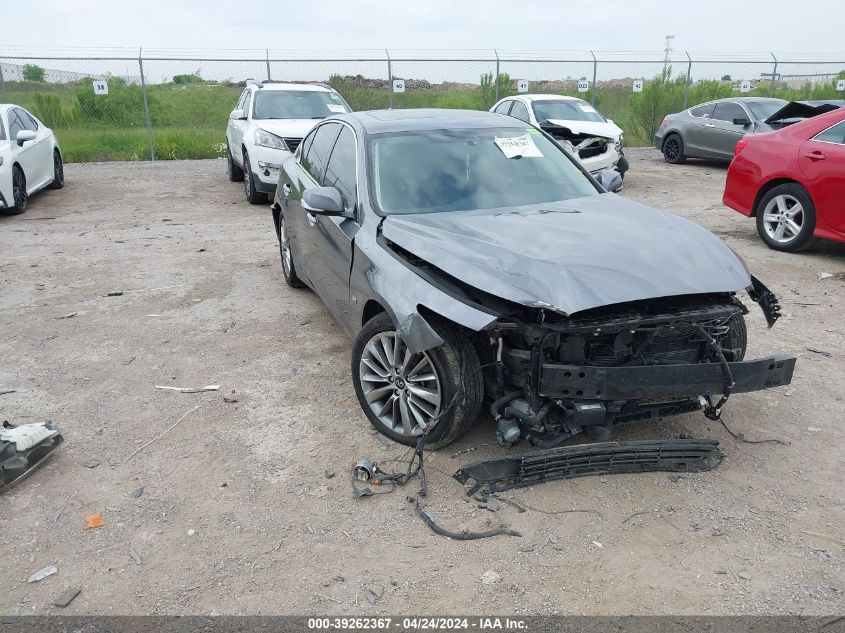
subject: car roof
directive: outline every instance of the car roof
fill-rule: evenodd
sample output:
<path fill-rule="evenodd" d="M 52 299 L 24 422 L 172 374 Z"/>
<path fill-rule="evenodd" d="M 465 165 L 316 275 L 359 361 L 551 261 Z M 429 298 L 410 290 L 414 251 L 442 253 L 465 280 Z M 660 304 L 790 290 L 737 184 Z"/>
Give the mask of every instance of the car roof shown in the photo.
<path fill-rule="evenodd" d="M 331 118 L 350 119 L 357 121 L 367 134 L 439 129 L 468 128 L 506 127 L 525 128 L 526 123 L 505 115 L 483 111 L 427 108 L 429 109 L 404 109 L 367 111 L 338 115 Z"/>
<path fill-rule="evenodd" d="M 330 86 L 314 83 L 277 82 L 264 82 L 260 84 L 249 79 L 248 87 L 253 87 L 257 90 L 270 91 L 283 91 L 287 90 L 308 91 L 320 91 L 325 92 L 334 90 Z"/>
<path fill-rule="evenodd" d="M 568 95 L 546 94 L 528 94 L 524 95 L 516 95 L 524 98 L 535 101 L 544 100 L 561 100 L 578 101 L 582 101 L 583 99 L 573 96 Z"/>
<path fill-rule="evenodd" d="M 758 103 L 781 103 L 785 104 L 789 101 L 780 98 L 764 97 L 756 97 L 751 96 L 747 97 L 730 97 L 712 100 L 693 105 L 690 109 L 697 107 L 700 105 L 705 105 L 713 103 L 728 102 L 732 102 L 747 103 L 751 102 Z"/>

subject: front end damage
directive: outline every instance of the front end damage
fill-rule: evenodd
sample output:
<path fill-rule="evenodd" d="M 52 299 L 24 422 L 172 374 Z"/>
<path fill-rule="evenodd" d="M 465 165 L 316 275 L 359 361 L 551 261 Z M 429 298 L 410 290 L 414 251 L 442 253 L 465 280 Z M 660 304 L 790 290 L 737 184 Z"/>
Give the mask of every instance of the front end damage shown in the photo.
<path fill-rule="evenodd" d="M 540 124 L 541 129 L 550 135 L 561 145 L 580 160 L 590 172 L 594 172 L 608 168 L 618 167 L 621 173 L 627 170 L 628 162 L 622 155 L 621 142 L 614 137 L 585 132 L 578 132 L 564 125 L 547 121 Z"/>
<path fill-rule="evenodd" d="M 627 422 L 646 421 L 703 409 L 707 416 L 716 419 L 729 394 L 761 390 L 791 383 L 796 358 L 782 355 L 744 361 L 746 347 L 745 306 L 734 296 L 727 294 L 662 298 L 592 309 L 566 318 L 539 308 L 531 318 L 499 318 L 481 334 L 478 346 L 482 362 L 492 367 L 487 376 L 487 390 L 499 442 L 510 446 L 526 440 L 539 447 L 553 447 L 581 433 L 601 442 L 609 439 L 613 426 Z M 778 317 L 778 309 L 775 297 L 755 279 L 755 289 L 771 324 Z"/>

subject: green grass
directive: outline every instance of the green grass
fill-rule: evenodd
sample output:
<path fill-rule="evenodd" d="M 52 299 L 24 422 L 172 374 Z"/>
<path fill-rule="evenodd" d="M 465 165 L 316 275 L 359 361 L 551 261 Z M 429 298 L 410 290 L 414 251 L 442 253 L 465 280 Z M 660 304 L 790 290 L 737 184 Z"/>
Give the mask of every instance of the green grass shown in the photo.
<path fill-rule="evenodd" d="M 0 101 L 18 104 L 32 111 L 56 132 L 67 162 L 149 159 L 150 155 L 141 87 L 110 78 L 108 96 L 94 96 L 89 79 L 67 85 L 32 82 L 6 82 Z M 156 159 L 214 158 L 223 155 L 227 118 L 243 88 L 236 84 L 199 81 L 181 84 L 173 83 L 148 86 L 147 94 L 153 127 Z M 657 127 L 665 115 L 682 109 L 686 78 L 658 77 L 646 82 L 643 92 L 634 94 L 627 80 L 599 83 L 596 95 L 596 107 L 625 131 L 626 144 L 634 146 L 651 145 Z M 393 108 L 417 108 L 421 107 L 487 110 L 493 105 L 496 97 L 491 75 L 480 77 L 480 85 L 426 84 L 393 96 Z M 357 110 L 386 109 L 389 96 L 386 86 L 374 80 L 333 76 L 328 81 Z M 782 84 L 763 83 L 755 91 L 743 96 L 774 96 L 789 100 L 812 99 L 842 99 L 844 94 L 835 90 L 835 81 L 791 89 Z M 734 94 L 730 82 L 707 80 L 694 82 L 688 89 L 688 105 Z M 560 91 L 561 83 L 533 81 L 531 91 L 574 95 L 592 101 L 592 93 L 579 94 L 575 89 Z M 499 97 L 514 94 L 510 78 L 502 76 Z"/>

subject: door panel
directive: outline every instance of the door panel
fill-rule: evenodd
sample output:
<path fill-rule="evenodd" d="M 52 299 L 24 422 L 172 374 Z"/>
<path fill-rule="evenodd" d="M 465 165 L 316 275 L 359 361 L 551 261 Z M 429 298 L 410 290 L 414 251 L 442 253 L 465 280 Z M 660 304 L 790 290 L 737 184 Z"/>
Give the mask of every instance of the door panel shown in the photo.
<path fill-rule="evenodd" d="M 243 166 L 243 156 L 242 147 L 245 128 L 247 123 L 245 120 L 233 119 L 230 118 L 229 127 L 229 146 L 232 154 L 238 164 Z M 249 100 L 249 89 L 246 89 L 239 100 L 234 109 L 245 109 Z M 249 114 L 245 111 L 245 115 Z"/>
<path fill-rule="evenodd" d="M 51 141 L 51 131 L 45 126 L 37 122 L 35 118 L 21 108 L 18 115 L 28 130 L 36 132 L 36 139 L 32 150 L 35 157 L 36 167 L 37 181 L 29 183 L 33 186 L 43 187 L 48 181 L 52 180 L 53 174 L 52 146 Z"/>
<path fill-rule="evenodd" d="M 801 145 L 799 156 L 800 168 L 815 205 L 817 214 L 821 216 L 828 225 L 836 231 L 845 233 L 845 143 L 827 142 L 816 140 L 809 140 Z M 845 122 L 840 125 L 845 137 Z"/>
<path fill-rule="evenodd" d="M 710 103 L 694 107 L 682 117 L 679 126 L 685 147 L 685 154 L 688 156 L 701 156 L 705 142 L 705 136 L 709 130 L 713 125 L 710 119 L 715 104 Z"/>
<path fill-rule="evenodd" d="M 343 126 L 335 142 L 323 178 L 323 185 L 335 187 L 340 193 L 346 213 L 353 217 L 333 217 L 316 214 L 310 232 L 312 243 L 312 259 L 321 263 L 313 272 L 317 292 L 334 316 L 350 333 L 357 328 L 352 325 L 354 318 L 349 293 L 349 278 L 352 262 L 353 240 L 359 226 L 355 215 L 357 208 L 357 175 L 356 158 L 357 146 L 354 132 L 348 126 Z"/>
<path fill-rule="evenodd" d="M 18 145 L 16 138 L 19 131 L 28 129 L 27 122 L 21 115 L 21 111 L 17 108 L 11 108 L 8 112 L 10 138 L 12 143 L 13 151 L 13 159 L 19 163 L 24 173 L 26 180 L 26 187 L 30 194 L 43 179 L 43 165 L 39 164 L 38 140 L 24 142 L 22 146 Z"/>
<path fill-rule="evenodd" d="M 733 157 L 737 142 L 750 130 L 744 126 L 734 124 L 733 119 L 738 118 L 751 119 L 742 106 L 734 102 L 721 102 L 716 104 L 711 121 L 713 126 L 706 135 L 707 142 L 704 149 L 710 152 L 712 156 L 729 160 Z"/>

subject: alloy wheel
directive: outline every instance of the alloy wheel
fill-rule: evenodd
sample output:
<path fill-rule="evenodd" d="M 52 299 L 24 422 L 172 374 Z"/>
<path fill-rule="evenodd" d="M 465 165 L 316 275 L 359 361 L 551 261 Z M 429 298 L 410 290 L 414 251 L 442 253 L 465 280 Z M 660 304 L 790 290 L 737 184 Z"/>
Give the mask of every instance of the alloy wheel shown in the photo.
<path fill-rule="evenodd" d="M 366 344 L 360 362 L 360 383 L 364 396 L 372 411 L 382 423 L 394 432 L 404 436 L 420 436 L 441 411 L 442 395 L 440 381 L 431 358 L 427 353 L 411 353 L 394 331 L 376 333 Z"/>
<path fill-rule="evenodd" d="M 292 260 L 286 229 L 286 223 L 283 215 L 280 220 L 280 246 L 282 254 L 282 262 L 285 274 L 290 277 Z"/>
<path fill-rule="evenodd" d="M 56 184 L 62 185 L 64 182 L 63 167 L 63 163 L 61 158 L 58 152 L 54 152 L 54 180 Z"/>
<path fill-rule="evenodd" d="M 670 160 L 675 160 L 679 157 L 681 149 L 679 140 L 673 136 L 668 139 L 665 142 L 663 150 L 666 157 Z"/>
<path fill-rule="evenodd" d="M 25 208 L 27 203 L 27 196 L 25 178 L 21 170 L 16 168 L 13 172 L 13 195 L 14 205 L 21 210 Z"/>
<path fill-rule="evenodd" d="M 766 233 L 773 241 L 782 244 L 786 244 L 794 240 L 804 227 L 804 210 L 800 201 L 787 193 L 773 197 L 763 209 L 763 226 Z"/>
<path fill-rule="evenodd" d="M 250 199 L 252 194 L 251 190 L 252 186 L 251 178 L 251 169 L 248 157 L 244 152 L 244 157 L 243 161 L 244 165 L 244 182 L 245 194 L 248 200 Z"/>

